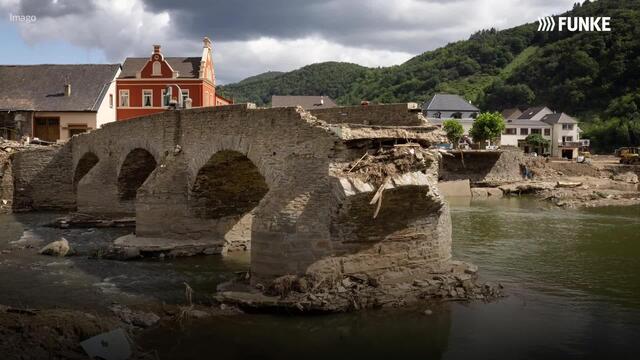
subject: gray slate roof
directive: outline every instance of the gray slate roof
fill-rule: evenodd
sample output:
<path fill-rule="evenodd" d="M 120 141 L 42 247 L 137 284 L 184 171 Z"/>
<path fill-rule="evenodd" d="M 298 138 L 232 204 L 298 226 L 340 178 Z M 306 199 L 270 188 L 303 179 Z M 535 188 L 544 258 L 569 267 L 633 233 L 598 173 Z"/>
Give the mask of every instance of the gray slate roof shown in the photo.
<path fill-rule="evenodd" d="M 522 111 L 520 109 L 516 108 L 509 108 L 511 109 L 506 109 L 502 111 L 502 116 L 506 119 L 515 119 L 522 115 Z"/>
<path fill-rule="evenodd" d="M 173 70 L 178 72 L 178 78 L 198 78 L 199 76 L 201 57 L 165 57 L 165 59 L 173 69 Z M 130 57 L 125 59 L 122 71 L 119 77 L 120 79 L 129 78 L 135 78 L 137 73 L 142 70 L 142 69 L 149 60 L 149 57 L 141 58 L 136 58 Z"/>
<path fill-rule="evenodd" d="M 423 110 L 432 111 L 457 111 L 464 112 L 475 111 L 479 111 L 479 109 L 471 104 L 460 96 L 451 94 L 435 94 L 432 99 L 428 102 L 426 106 Z"/>
<path fill-rule="evenodd" d="M 530 119 L 540 112 L 541 111 L 547 107 L 543 106 L 539 106 L 537 107 L 531 107 L 522 112 L 522 115 L 519 116 L 518 119 Z"/>
<path fill-rule="evenodd" d="M 289 107 L 302 106 L 306 110 L 316 109 L 331 108 L 336 107 L 337 105 L 334 100 L 327 96 L 281 96 L 273 95 L 271 103 L 272 103 L 272 107 Z M 323 105 L 320 105 L 321 98 L 324 101 Z"/>
<path fill-rule="evenodd" d="M 575 119 L 568 115 L 564 113 L 555 113 L 553 114 L 549 114 L 544 116 L 541 120 L 542 121 L 550 125 L 558 123 L 571 123 L 576 124 L 578 123 Z"/>
<path fill-rule="evenodd" d="M 62 111 L 96 111 L 106 92 L 106 84 L 113 80 L 120 66 L 119 64 L 88 64 L 56 65 L 47 64 L 43 65 L 0 65 L 0 110 Z M 64 96 L 64 86 L 67 81 L 71 84 L 71 97 Z"/>

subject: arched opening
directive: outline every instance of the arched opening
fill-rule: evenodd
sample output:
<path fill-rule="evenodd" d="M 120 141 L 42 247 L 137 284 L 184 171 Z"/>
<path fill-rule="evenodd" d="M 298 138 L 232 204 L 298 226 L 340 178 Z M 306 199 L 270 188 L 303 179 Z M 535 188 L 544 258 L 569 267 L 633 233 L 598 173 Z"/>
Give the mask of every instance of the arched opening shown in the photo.
<path fill-rule="evenodd" d="M 78 184 L 83 177 L 99 162 L 99 158 L 92 152 L 88 152 L 83 155 L 79 161 L 77 165 L 74 173 L 73 182 L 73 187 L 74 193 L 77 192 L 77 188 Z"/>
<path fill-rule="evenodd" d="M 122 164 L 118 177 L 118 195 L 120 200 L 125 201 L 134 200 L 136 197 L 137 191 L 154 169 L 156 168 L 157 164 L 155 159 L 151 153 L 144 149 L 136 148 L 129 153 Z"/>
<path fill-rule="evenodd" d="M 154 61 L 152 67 L 152 76 L 158 76 L 162 75 L 161 68 L 161 63 L 158 61 Z"/>
<path fill-rule="evenodd" d="M 207 219 L 211 226 L 225 241 L 226 250 L 247 250 L 250 246 L 251 229 L 253 217 L 253 211 L 269 190 L 264 178 L 260 173 L 257 167 L 244 155 L 237 151 L 224 151 L 216 152 L 199 171 L 196 177 L 190 193 L 189 206 L 193 216 L 202 219 Z"/>

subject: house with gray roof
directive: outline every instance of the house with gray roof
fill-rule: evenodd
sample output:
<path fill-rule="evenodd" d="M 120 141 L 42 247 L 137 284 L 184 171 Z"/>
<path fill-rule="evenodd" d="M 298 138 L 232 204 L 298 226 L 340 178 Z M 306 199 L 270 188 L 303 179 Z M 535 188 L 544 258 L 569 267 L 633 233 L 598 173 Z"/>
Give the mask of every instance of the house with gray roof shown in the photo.
<path fill-rule="evenodd" d="M 435 94 L 429 101 L 424 103 L 423 108 L 423 114 L 433 125 L 441 126 L 444 121 L 448 119 L 456 119 L 463 127 L 465 135 L 468 135 L 475 119 L 480 112 L 480 110 L 468 101 L 458 95 L 450 94 Z"/>
<path fill-rule="evenodd" d="M 45 141 L 53 142 L 67 139 L 76 134 L 98 128 L 104 124 L 116 120 L 114 103 L 115 95 L 115 81 L 121 70 L 120 64 L 88 64 L 58 65 L 45 64 L 41 65 L 0 65 L 0 129 L 0 136 L 12 139 L 19 139 L 24 136 L 35 137 Z"/>
<path fill-rule="evenodd" d="M 572 159 L 578 156 L 578 151 L 581 146 L 580 138 L 580 130 L 578 126 L 578 122 L 573 118 L 565 113 L 556 113 L 544 106 L 527 108 L 517 117 L 513 115 L 505 119 L 505 130 L 501 137 L 501 146 L 518 146 L 526 152 L 535 152 L 543 154 L 548 154 L 553 157 L 560 157 Z M 533 149 L 525 140 L 528 136 L 533 134 L 538 134 L 549 141 L 549 146 L 543 149 Z M 508 109 L 502 112 L 510 112 Z"/>
<path fill-rule="evenodd" d="M 338 107 L 334 100 L 327 96 L 284 96 L 272 95 L 271 105 L 273 108 L 284 107 L 291 107 L 300 106 L 307 110 L 320 109 L 327 108 L 331 108 Z"/>

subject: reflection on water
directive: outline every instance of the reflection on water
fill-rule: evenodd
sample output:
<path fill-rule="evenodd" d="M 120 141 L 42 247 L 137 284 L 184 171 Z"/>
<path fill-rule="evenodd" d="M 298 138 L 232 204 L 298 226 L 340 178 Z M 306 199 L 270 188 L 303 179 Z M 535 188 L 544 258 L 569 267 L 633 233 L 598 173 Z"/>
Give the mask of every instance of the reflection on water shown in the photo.
<path fill-rule="evenodd" d="M 290 317 L 263 315 L 236 316 L 194 321 L 182 329 L 156 328 L 140 340 L 147 349 L 158 349 L 161 359 L 198 359 L 203 357 L 272 359 L 279 358 L 366 358 L 375 359 L 403 358 L 466 359 L 470 357 L 504 359 L 533 359 L 636 358 L 636 343 L 640 333 L 640 207 L 594 209 L 567 211 L 525 198 L 466 203 L 451 202 L 455 257 L 478 264 L 483 280 L 503 283 L 509 296 L 499 302 L 466 304 L 452 303 L 438 305 L 431 316 L 422 315 L 424 308 L 367 312 L 316 317 Z M 206 257 L 160 261 L 120 262 L 88 259 L 84 256 L 60 259 L 31 255 L 23 250 L 0 256 L 0 303 L 27 304 L 34 306 L 58 305 L 95 307 L 112 301 L 143 302 L 148 300 L 182 302 L 183 281 L 190 283 L 203 302 L 216 285 L 248 266 L 248 258 Z M 0 216 L 0 249 L 8 248 L 7 242 L 19 239 L 25 227 L 50 241 L 62 235 L 83 252 L 88 252 L 123 234 L 123 230 L 96 231 L 43 229 L 36 226 L 54 215 L 25 214 L 16 217 Z"/>

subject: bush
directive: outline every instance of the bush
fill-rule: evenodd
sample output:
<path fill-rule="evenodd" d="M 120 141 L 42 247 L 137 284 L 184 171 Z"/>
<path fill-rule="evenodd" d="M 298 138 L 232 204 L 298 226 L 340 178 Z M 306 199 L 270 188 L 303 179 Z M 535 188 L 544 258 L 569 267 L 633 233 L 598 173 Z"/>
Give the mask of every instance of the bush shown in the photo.
<path fill-rule="evenodd" d="M 463 126 L 457 121 L 453 119 L 448 119 L 443 122 L 443 129 L 446 133 L 447 139 L 453 144 L 455 148 L 457 148 L 459 141 L 462 137 L 464 133 Z"/>

